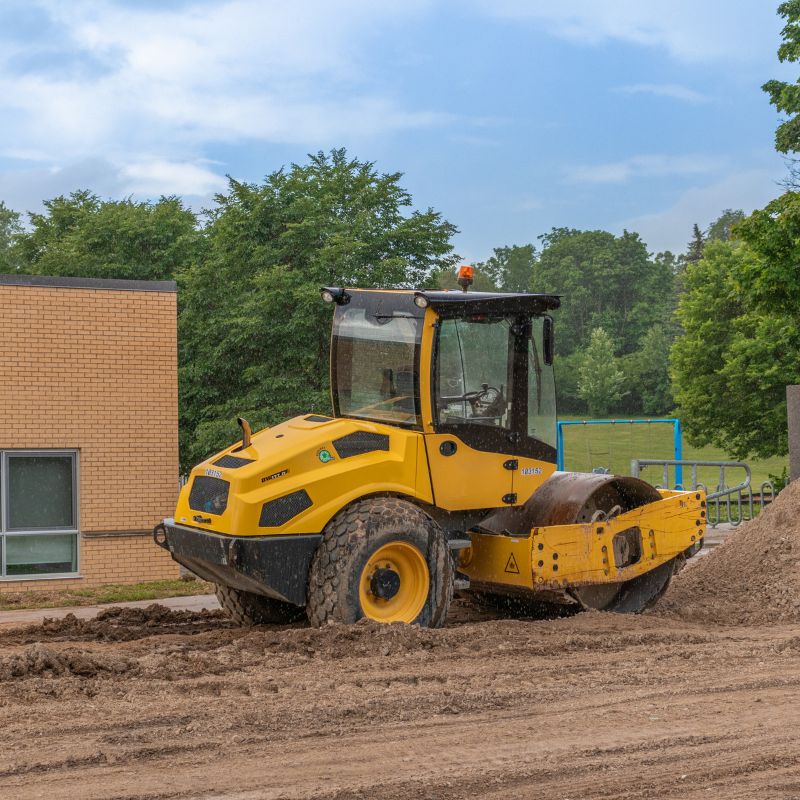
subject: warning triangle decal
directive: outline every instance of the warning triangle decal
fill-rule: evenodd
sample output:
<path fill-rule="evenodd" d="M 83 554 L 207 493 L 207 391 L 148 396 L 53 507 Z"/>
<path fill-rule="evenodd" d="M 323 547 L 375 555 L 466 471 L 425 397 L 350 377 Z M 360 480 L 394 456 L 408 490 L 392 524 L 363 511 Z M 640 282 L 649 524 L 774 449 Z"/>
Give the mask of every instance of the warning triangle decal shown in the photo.
<path fill-rule="evenodd" d="M 505 573 L 519 574 L 520 573 L 517 562 L 513 553 L 513 551 L 509 556 L 508 560 L 505 567 Z"/>

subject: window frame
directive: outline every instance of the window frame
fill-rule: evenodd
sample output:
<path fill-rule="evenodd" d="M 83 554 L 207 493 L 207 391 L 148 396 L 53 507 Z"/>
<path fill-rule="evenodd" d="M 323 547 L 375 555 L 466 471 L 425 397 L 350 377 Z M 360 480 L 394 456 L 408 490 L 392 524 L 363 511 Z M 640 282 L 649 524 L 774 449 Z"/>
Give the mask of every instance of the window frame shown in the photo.
<path fill-rule="evenodd" d="M 75 448 L 48 448 L 44 449 L 24 448 L 0 448 L 0 582 L 14 582 L 42 580 L 80 578 L 81 553 L 80 508 L 80 451 Z M 9 490 L 10 471 L 8 463 L 16 457 L 49 457 L 70 457 L 72 462 L 72 497 L 73 525 L 69 527 L 33 529 L 10 529 Z M 54 535 L 73 536 L 75 544 L 76 570 L 72 572 L 48 573 L 25 575 L 7 575 L 7 539 L 37 535 Z"/>

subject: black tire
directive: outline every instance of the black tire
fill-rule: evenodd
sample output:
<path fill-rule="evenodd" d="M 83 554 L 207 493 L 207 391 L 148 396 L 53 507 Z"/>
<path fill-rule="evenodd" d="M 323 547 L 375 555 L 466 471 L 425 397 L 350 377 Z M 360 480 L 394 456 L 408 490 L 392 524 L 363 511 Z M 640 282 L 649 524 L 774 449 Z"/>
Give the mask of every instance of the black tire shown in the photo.
<path fill-rule="evenodd" d="M 362 573 L 372 554 L 385 545 L 398 542 L 414 545 L 426 560 L 429 576 L 428 594 L 424 606 L 412 623 L 431 628 L 441 627 L 445 622 L 453 593 L 454 566 L 444 534 L 439 526 L 421 510 L 408 501 L 387 497 L 378 497 L 355 502 L 338 513 L 325 527 L 321 541 L 311 563 L 306 611 L 311 625 L 318 626 L 331 622 L 351 624 L 365 616 L 359 597 L 359 589 Z"/>
<path fill-rule="evenodd" d="M 236 624 L 245 627 L 268 624 L 287 624 L 295 622 L 303 618 L 305 612 L 303 608 L 290 603 L 270 598 L 230 587 L 225 585 L 217 584 L 215 591 L 217 597 L 223 609 Z"/>

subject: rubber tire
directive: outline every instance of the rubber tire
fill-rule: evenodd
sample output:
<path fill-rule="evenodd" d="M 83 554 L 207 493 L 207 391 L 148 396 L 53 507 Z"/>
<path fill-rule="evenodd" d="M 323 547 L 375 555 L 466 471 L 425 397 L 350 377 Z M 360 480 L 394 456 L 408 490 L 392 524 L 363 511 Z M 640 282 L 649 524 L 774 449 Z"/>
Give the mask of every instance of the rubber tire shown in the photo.
<path fill-rule="evenodd" d="M 444 626 L 453 593 L 454 566 L 443 531 L 430 517 L 412 503 L 397 498 L 380 497 L 357 501 L 339 512 L 327 525 L 310 567 L 306 610 L 311 625 L 321 626 L 330 622 L 352 624 L 364 616 L 359 599 L 359 583 L 363 569 L 372 553 L 378 548 L 392 541 L 402 540 L 415 545 L 426 557 L 430 578 L 428 598 L 422 610 L 412 624 L 433 628 Z"/>
<path fill-rule="evenodd" d="M 243 627 L 270 624 L 287 624 L 295 622 L 303 618 L 305 612 L 303 608 L 290 603 L 259 595 L 216 583 L 215 593 L 223 609 L 234 622 Z"/>

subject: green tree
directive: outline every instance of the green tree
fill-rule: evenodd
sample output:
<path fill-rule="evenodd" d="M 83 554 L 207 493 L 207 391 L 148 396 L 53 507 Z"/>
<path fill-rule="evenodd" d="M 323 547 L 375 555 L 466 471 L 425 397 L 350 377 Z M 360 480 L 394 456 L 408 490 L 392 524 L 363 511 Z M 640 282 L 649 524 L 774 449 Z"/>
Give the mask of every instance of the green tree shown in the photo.
<path fill-rule="evenodd" d="M 800 151 L 800 81 L 793 82 L 770 80 L 761 87 L 769 96 L 771 104 L 780 112 L 787 114 L 788 118 L 778 125 L 775 136 L 775 147 L 778 152 L 791 155 Z M 778 49 L 778 58 L 781 63 L 787 62 L 794 63 L 800 60 L 800 0 L 789 0 L 778 5 L 778 14 L 786 21 L 781 33 L 783 40 Z"/>
<path fill-rule="evenodd" d="M 530 286 L 536 261 L 536 248 L 531 244 L 494 248 L 493 255 L 485 262 L 476 264 L 476 271 L 484 271 L 501 292 L 525 292 L 530 291 Z"/>
<path fill-rule="evenodd" d="M 589 345 L 586 349 L 579 369 L 578 384 L 578 394 L 587 404 L 589 413 L 596 417 L 604 417 L 625 393 L 625 377 L 615 356 L 613 340 L 603 328 L 599 327 L 592 331 Z"/>
<path fill-rule="evenodd" d="M 696 222 L 693 226 L 692 238 L 687 246 L 687 251 L 684 257 L 685 263 L 694 263 L 698 261 L 702 258 L 703 252 L 705 245 L 705 238 L 698 224 Z"/>
<path fill-rule="evenodd" d="M 729 241 L 733 236 L 733 226 L 745 219 L 746 216 L 743 210 L 725 209 L 722 213 L 707 229 L 705 235 L 705 241 Z"/>
<path fill-rule="evenodd" d="M 20 214 L 9 208 L 4 202 L 0 200 L 0 273 L 11 273 L 19 271 L 23 262 L 20 257 L 15 242 L 23 231 L 20 221 Z"/>
<path fill-rule="evenodd" d="M 373 163 L 353 159 L 342 149 L 310 156 L 308 162 L 271 173 L 260 185 L 230 180 L 227 193 L 219 195 L 207 228 L 208 256 L 179 275 L 182 307 L 180 320 L 181 362 L 182 457 L 185 465 L 193 463 L 236 438 L 235 416 L 242 413 L 257 428 L 306 411 L 330 412 L 328 358 L 331 309 L 319 299 L 319 286 L 408 287 L 425 283 L 436 272 L 451 271 L 456 261 L 450 240 L 457 229 L 432 209 L 411 212 L 412 198 L 400 184 L 401 173 L 380 174 Z"/>
<path fill-rule="evenodd" d="M 786 192 L 763 209 L 756 211 L 736 227 L 737 236 L 747 243 L 761 258 L 749 260 L 742 264 L 738 276 L 742 283 L 742 287 L 751 301 L 764 310 L 780 310 L 788 314 L 796 314 L 800 304 L 800 213 L 800 192 Z"/>
<path fill-rule="evenodd" d="M 202 252 L 203 234 L 198 228 L 195 214 L 176 197 L 163 197 L 156 202 L 104 201 L 87 191 L 75 191 L 67 197 L 61 196 L 44 202 L 45 212 L 29 214 L 32 229 L 17 236 L 19 257 L 29 270 L 36 274 L 87 277 L 151 280 L 172 278 L 179 270 L 197 259 Z"/>
<path fill-rule="evenodd" d="M 646 246 L 636 233 L 626 232 L 617 237 L 605 231 L 582 231 L 558 228 L 540 238 L 544 246 L 534 269 L 531 288 L 535 292 L 563 294 L 562 306 L 557 315 L 556 348 L 561 356 L 586 348 L 593 328 L 602 327 L 618 342 L 622 354 L 635 352 L 642 336 L 653 324 L 666 322 L 670 318 L 674 304 L 674 260 L 666 257 L 649 258 Z"/>
<path fill-rule="evenodd" d="M 674 405 L 670 373 L 670 351 L 674 338 L 664 325 L 656 324 L 643 335 L 638 351 L 628 357 L 630 362 L 626 365 L 626 382 L 632 392 L 635 391 L 638 400 L 637 409 L 648 415 L 660 415 L 670 412 Z"/>
<path fill-rule="evenodd" d="M 800 381 L 800 329 L 795 312 L 760 301 L 747 287 L 747 276 L 764 274 L 770 271 L 763 255 L 745 243 L 715 241 L 708 244 L 701 260 L 686 267 L 686 288 L 677 311 L 684 334 L 673 345 L 671 359 L 675 395 L 689 440 L 698 445 L 714 444 L 739 459 L 785 454 L 787 450 L 785 385 Z"/>

